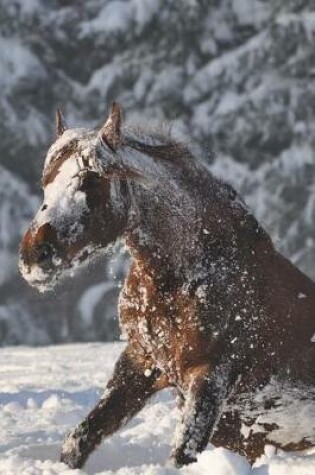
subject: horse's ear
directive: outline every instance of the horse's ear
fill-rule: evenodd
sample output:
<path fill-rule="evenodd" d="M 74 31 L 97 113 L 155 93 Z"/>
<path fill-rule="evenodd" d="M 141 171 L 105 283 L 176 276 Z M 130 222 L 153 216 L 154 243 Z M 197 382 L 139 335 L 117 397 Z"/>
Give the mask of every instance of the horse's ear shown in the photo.
<path fill-rule="evenodd" d="M 56 134 L 57 138 L 61 136 L 67 128 L 62 112 L 60 108 L 57 108 L 56 113 Z"/>
<path fill-rule="evenodd" d="M 118 148 L 121 143 L 121 132 L 122 116 L 122 112 L 121 108 L 119 104 L 115 102 L 113 102 L 111 110 L 109 115 L 105 123 L 101 129 L 101 134 L 102 138 L 107 145 L 114 150 Z"/>

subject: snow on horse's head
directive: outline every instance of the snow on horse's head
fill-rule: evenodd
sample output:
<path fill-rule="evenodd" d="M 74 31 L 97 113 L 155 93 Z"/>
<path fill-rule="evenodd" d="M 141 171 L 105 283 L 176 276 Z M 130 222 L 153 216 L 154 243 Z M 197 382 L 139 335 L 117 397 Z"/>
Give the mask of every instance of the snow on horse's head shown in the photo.
<path fill-rule="evenodd" d="M 188 148 L 170 139 L 169 134 L 150 130 L 122 128 L 122 113 L 119 105 L 115 102 L 105 123 L 99 130 L 89 130 L 82 128 L 67 128 L 60 112 L 57 110 L 57 139 L 48 152 L 45 160 L 42 181 L 44 196 L 43 202 L 22 240 L 20 248 L 20 269 L 24 278 L 32 285 L 42 291 L 52 289 L 59 279 L 90 258 L 109 248 L 118 238 L 127 237 L 129 230 L 129 247 L 133 246 L 133 240 L 143 241 L 143 229 L 148 239 L 158 240 L 157 235 L 161 236 L 162 248 L 167 249 L 166 239 L 174 245 L 175 241 L 172 231 L 173 217 L 166 227 L 166 222 L 171 215 L 165 209 L 164 202 L 179 208 L 183 205 L 185 193 L 178 177 L 174 178 L 172 166 L 179 170 L 188 180 L 192 179 L 194 166 Z M 185 235 L 188 229 L 189 216 L 185 216 L 182 225 L 182 239 L 188 243 Z M 130 237 L 130 230 L 134 230 L 141 217 L 142 227 Z M 181 161 L 182 166 L 178 167 L 177 161 Z M 156 228 L 148 230 L 147 226 Z M 176 225 L 181 226 L 178 219 Z M 161 203 L 163 209 L 158 209 Z"/>
<path fill-rule="evenodd" d="M 29 283 L 43 291 L 53 287 L 61 276 L 65 276 L 79 264 L 105 250 L 118 239 L 123 238 L 133 256 L 142 261 L 149 273 L 159 273 L 159 280 L 166 285 L 196 279 L 191 270 L 197 269 L 204 260 L 205 252 L 214 241 L 220 243 L 220 253 L 243 247 L 243 230 L 238 229 L 245 218 L 248 222 L 246 242 L 257 238 L 257 221 L 249 215 L 244 204 L 230 186 L 214 178 L 200 161 L 193 156 L 187 146 L 172 139 L 169 133 L 142 129 L 121 128 L 122 114 L 119 106 L 114 103 L 110 114 L 103 127 L 95 131 L 78 128 L 66 129 L 61 114 L 57 113 L 57 140 L 49 150 L 45 161 L 42 181 L 44 192 L 44 201 L 22 241 L 20 251 L 20 268 L 24 277 Z M 208 264 L 203 271 L 208 273 Z"/>
<path fill-rule="evenodd" d="M 20 267 L 25 280 L 42 291 L 53 287 L 59 277 L 100 250 L 106 248 L 121 235 L 126 225 L 127 218 L 126 185 L 129 173 L 121 170 L 117 151 L 121 141 L 121 110 L 117 104 L 113 104 L 109 117 L 102 128 L 97 131 L 91 131 L 81 128 L 66 129 L 61 113 L 57 110 L 57 139 L 50 148 L 45 160 L 42 181 L 44 196 L 43 202 L 21 243 L 20 252 Z"/>

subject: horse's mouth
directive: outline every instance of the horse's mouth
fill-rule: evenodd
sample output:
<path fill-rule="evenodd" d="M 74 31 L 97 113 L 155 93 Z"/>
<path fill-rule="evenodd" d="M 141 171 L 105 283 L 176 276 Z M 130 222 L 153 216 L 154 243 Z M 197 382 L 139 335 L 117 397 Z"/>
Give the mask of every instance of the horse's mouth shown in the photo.
<path fill-rule="evenodd" d="M 40 292 L 44 292 L 53 290 L 57 283 L 59 279 L 60 270 L 56 272 L 56 269 L 52 270 L 46 270 L 44 273 L 40 267 L 34 266 L 30 269 L 26 269 L 24 265 L 20 264 L 20 270 L 23 277 L 30 286 L 37 289 Z"/>
<path fill-rule="evenodd" d="M 58 261 L 58 265 L 53 266 L 45 271 L 38 266 L 33 266 L 30 270 L 22 263 L 19 265 L 21 273 L 28 284 L 35 288 L 42 293 L 53 291 L 58 284 L 68 278 L 73 277 L 75 272 L 79 269 L 90 263 L 95 258 L 104 252 L 110 251 L 111 245 L 104 249 L 104 248 L 88 246 L 81 250 L 79 254 L 67 261 L 62 262 Z"/>

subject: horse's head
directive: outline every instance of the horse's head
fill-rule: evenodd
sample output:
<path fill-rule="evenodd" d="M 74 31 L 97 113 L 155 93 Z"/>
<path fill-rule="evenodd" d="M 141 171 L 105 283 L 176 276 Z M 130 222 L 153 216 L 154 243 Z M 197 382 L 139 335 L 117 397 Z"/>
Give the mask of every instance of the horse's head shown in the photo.
<path fill-rule="evenodd" d="M 61 114 L 57 112 L 57 139 L 48 152 L 45 162 L 42 180 L 44 200 L 29 228 L 23 237 L 20 248 L 20 267 L 23 277 L 32 285 L 43 291 L 52 288 L 60 277 L 98 251 L 106 248 L 122 235 L 127 222 L 127 200 L 126 183 L 122 182 L 115 167 L 116 151 L 120 144 L 121 111 L 118 105 L 114 104 L 109 117 L 100 131 L 94 132 L 83 129 L 66 129 Z"/>

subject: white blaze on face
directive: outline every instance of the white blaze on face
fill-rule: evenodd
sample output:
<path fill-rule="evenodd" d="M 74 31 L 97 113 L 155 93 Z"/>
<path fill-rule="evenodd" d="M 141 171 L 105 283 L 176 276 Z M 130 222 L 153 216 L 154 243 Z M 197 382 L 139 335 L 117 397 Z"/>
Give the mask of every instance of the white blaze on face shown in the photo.
<path fill-rule="evenodd" d="M 44 190 L 44 200 L 45 210 L 40 210 L 36 218 L 36 222 L 40 225 L 48 222 L 58 230 L 61 226 L 66 225 L 67 218 L 71 218 L 71 222 L 79 220 L 83 212 L 87 209 L 85 193 L 79 190 L 80 184 L 80 168 L 77 157 L 70 157 L 61 164 L 58 174 L 52 182 L 47 185 Z"/>
<path fill-rule="evenodd" d="M 45 170 L 49 167 L 52 161 L 58 154 L 62 155 L 62 149 L 68 145 L 73 140 L 77 139 L 79 143 L 78 148 L 81 153 L 75 152 L 61 164 L 57 174 L 51 183 L 47 184 L 44 190 L 44 209 L 40 209 L 36 216 L 35 221 L 38 227 L 46 223 L 50 224 L 57 230 L 67 231 L 75 237 L 75 233 L 82 232 L 82 227 L 78 224 L 83 213 L 88 210 L 85 193 L 79 190 L 81 179 L 81 173 L 83 166 L 83 158 L 88 160 L 89 164 L 93 163 L 93 155 L 95 143 L 95 138 L 87 138 L 82 136 L 84 130 L 80 129 L 72 129 L 66 131 L 53 145 L 48 152 L 45 162 Z M 68 230 L 66 228 L 70 226 Z"/>
<path fill-rule="evenodd" d="M 44 172 L 45 174 L 55 159 L 61 163 L 57 173 L 52 182 L 47 184 L 44 189 L 44 196 L 43 205 L 37 213 L 33 221 L 32 230 L 35 236 L 39 228 L 45 224 L 51 225 L 55 230 L 57 234 L 61 233 L 60 239 L 67 239 L 67 242 L 75 240 L 78 235 L 84 232 L 84 227 L 80 222 L 83 214 L 88 211 L 86 194 L 79 190 L 81 184 L 83 164 L 83 159 L 89 163 L 89 168 L 94 169 L 94 150 L 96 137 L 92 135 L 88 135 L 84 129 L 72 129 L 65 132 L 52 146 L 49 150 L 45 161 Z M 21 260 L 20 265 L 20 270 L 24 278 L 32 285 L 43 291 L 54 286 L 53 277 L 50 277 L 41 267 L 34 263 L 30 269 Z M 67 158 L 62 163 L 62 152 L 73 140 L 77 140 L 77 146 L 74 147 L 74 153 Z M 61 262 L 57 257 L 53 257 L 53 264 L 56 269 L 60 266 Z"/>

